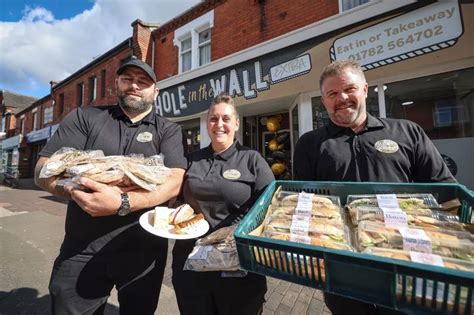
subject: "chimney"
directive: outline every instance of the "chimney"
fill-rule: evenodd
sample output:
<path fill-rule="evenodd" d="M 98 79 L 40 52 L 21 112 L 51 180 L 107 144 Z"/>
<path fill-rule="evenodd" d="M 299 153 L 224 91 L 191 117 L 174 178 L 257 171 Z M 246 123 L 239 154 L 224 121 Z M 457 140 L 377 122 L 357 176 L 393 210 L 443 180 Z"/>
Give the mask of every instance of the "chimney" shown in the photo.
<path fill-rule="evenodd" d="M 59 83 L 55 81 L 51 81 L 49 82 L 50 84 L 50 91 L 52 94 L 52 90 L 54 87 L 55 86 Z"/>

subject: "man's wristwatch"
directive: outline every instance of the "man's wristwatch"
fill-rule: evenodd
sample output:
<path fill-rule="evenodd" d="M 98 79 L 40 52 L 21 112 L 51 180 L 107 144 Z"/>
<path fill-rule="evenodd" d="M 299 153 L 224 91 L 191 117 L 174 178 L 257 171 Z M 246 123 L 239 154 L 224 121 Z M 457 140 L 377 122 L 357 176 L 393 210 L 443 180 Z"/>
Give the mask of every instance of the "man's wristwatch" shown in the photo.
<path fill-rule="evenodd" d="M 121 204 L 118 210 L 117 211 L 117 215 L 121 216 L 125 216 L 129 214 L 131 211 L 128 193 L 121 193 Z"/>

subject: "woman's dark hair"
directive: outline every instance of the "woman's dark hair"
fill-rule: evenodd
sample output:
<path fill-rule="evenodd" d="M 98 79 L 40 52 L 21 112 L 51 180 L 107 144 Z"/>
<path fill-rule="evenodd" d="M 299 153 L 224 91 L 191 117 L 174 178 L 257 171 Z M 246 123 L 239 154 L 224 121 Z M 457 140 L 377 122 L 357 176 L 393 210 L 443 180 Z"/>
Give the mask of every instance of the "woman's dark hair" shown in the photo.
<path fill-rule="evenodd" d="M 236 119 L 240 119 L 239 118 L 235 105 L 233 98 L 229 94 L 225 92 L 221 92 L 221 93 L 214 97 L 214 98 L 209 108 L 209 109 L 213 106 L 222 103 L 224 103 L 232 106 L 234 115 L 235 115 Z"/>

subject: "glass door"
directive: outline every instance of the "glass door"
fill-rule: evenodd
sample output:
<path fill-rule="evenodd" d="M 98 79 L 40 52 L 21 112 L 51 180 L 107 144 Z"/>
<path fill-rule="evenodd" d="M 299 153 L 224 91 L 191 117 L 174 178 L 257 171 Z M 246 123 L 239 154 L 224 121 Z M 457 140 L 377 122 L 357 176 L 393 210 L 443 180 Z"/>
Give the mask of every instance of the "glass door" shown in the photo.
<path fill-rule="evenodd" d="M 291 148 L 291 141 L 290 116 L 288 112 L 282 113 L 275 113 L 244 117 L 243 141 L 243 145 L 259 151 L 272 169 L 272 171 L 277 179 L 292 179 Z"/>

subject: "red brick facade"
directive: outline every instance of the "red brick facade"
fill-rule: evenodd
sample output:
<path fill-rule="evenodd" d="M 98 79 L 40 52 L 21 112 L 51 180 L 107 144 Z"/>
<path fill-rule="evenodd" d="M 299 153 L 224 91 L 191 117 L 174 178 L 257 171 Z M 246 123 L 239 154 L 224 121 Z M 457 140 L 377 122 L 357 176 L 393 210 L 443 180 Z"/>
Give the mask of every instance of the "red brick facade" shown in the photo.
<path fill-rule="evenodd" d="M 20 143 L 18 168 L 21 178 L 26 178 L 33 177 L 34 167 L 37 160 L 37 154 L 42 146 L 44 145 L 45 141 L 37 144 L 29 144 L 26 140 L 26 135 L 32 131 L 44 128 L 53 124 L 53 122 L 44 123 L 44 111 L 45 109 L 53 106 L 53 100 L 50 94 L 37 101 L 31 106 L 25 110 L 17 114 L 16 134 L 23 134 L 23 141 Z M 22 119 L 24 119 L 24 128 L 23 133 L 21 131 Z M 36 127 L 34 127 L 34 115 L 36 115 Z"/>
<path fill-rule="evenodd" d="M 38 156 L 39 152 L 46 142 L 46 140 L 35 143 L 27 143 L 27 136 L 30 132 L 51 126 L 60 122 L 66 115 L 79 106 L 79 84 L 83 85 L 83 98 L 82 106 L 98 106 L 114 104 L 117 102 L 115 84 L 116 72 L 122 61 L 128 58 L 132 55 L 132 50 L 130 46 L 130 40 L 126 40 L 90 64 L 79 70 L 66 79 L 59 83 L 52 83 L 51 94 L 35 102 L 30 106 L 24 110 L 16 114 L 16 125 L 15 134 L 23 134 L 23 139 L 20 145 L 20 149 L 19 170 L 21 178 L 26 178 L 33 177 L 34 173 L 34 169 Z M 44 118 L 44 110 L 49 107 L 53 107 L 53 120 L 45 123 Z M 91 78 L 96 78 L 95 84 L 96 88 L 95 99 L 91 100 Z M 34 113 L 36 107 L 37 123 L 36 128 L 33 127 Z M 24 128 L 23 132 L 21 131 L 22 119 L 24 119 Z"/>
<path fill-rule="evenodd" d="M 281 0 L 208 0 L 198 4 L 181 15 L 161 26 L 136 20 L 132 25 L 132 36 L 59 83 L 52 83 L 51 94 L 34 103 L 27 109 L 16 115 L 16 134 L 21 134 L 21 115 L 25 116 L 24 136 L 33 130 L 33 108 L 37 108 L 38 122 L 37 130 L 58 123 L 70 112 L 79 106 L 101 106 L 116 103 L 115 73 L 121 62 L 133 54 L 153 66 L 159 81 L 178 74 L 178 48 L 173 44 L 175 30 L 214 9 L 214 18 L 211 39 L 211 62 L 310 24 L 338 13 L 338 2 L 333 0 L 297 0 L 293 1 Z M 22 177 L 33 177 L 33 169 L 40 146 L 22 142 L 20 165 Z M 53 120 L 45 125 L 43 119 L 44 107 L 54 107 Z M 95 99 L 91 99 L 91 78 L 95 78 L 96 91 Z M 82 90 L 82 102 L 79 100 Z"/>
<path fill-rule="evenodd" d="M 27 135 L 30 132 L 34 130 L 38 130 L 55 123 L 51 122 L 44 124 L 44 109 L 53 106 L 53 98 L 49 95 L 37 101 L 31 106 L 24 111 L 17 114 L 16 133 L 17 134 L 23 133 L 21 131 L 21 120 L 24 115 L 24 130 L 23 135 Z M 36 108 L 37 122 L 36 129 L 33 125 L 34 119 L 34 114 L 33 112 Z"/>
<path fill-rule="evenodd" d="M 279 0 L 266 1 L 260 0 L 244 0 L 242 1 L 209 1 L 198 6 L 191 12 L 187 13 L 188 19 L 176 19 L 158 29 L 153 33 L 156 41 L 155 65 L 158 81 L 162 80 L 174 75 L 178 74 L 178 49 L 173 42 L 175 30 L 210 10 L 214 9 L 214 25 L 212 29 L 211 43 L 212 47 L 211 57 L 213 61 L 287 33 L 339 13 L 338 2 L 331 0 L 297 0 L 293 1 Z"/>
<path fill-rule="evenodd" d="M 12 137 L 16 135 L 16 119 L 15 114 L 19 112 L 23 109 L 28 107 L 37 100 L 32 97 L 27 96 L 14 93 L 4 90 L 0 90 L 0 130 L 4 130 L 5 134 L 1 137 L 7 138 Z"/>
<path fill-rule="evenodd" d="M 83 102 L 82 106 L 95 106 L 108 105 L 116 103 L 116 90 L 115 85 L 116 71 L 120 65 L 121 61 L 127 59 L 131 54 L 131 50 L 127 47 L 110 56 L 99 63 L 93 65 L 77 75 L 73 75 L 73 77 L 65 83 L 60 83 L 55 87 L 53 87 L 53 96 L 55 100 L 54 117 L 55 124 L 63 119 L 66 114 L 81 105 L 79 99 L 80 97 L 79 86 L 83 84 Z M 94 100 L 91 100 L 91 86 L 90 81 L 94 76 L 96 79 L 96 95 Z"/>
<path fill-rule="evenodd" d="M 133 31 L 132 43 L 132 47 L 133 55 L 140 59 L 145 60 L 150 65 L 153 57 L 153 48 L 152 31 L 160 26 L 157 24 L 145 23 L 140 20 L 136 20 L 136 21 L 132 23 Z"/>
<path fill-rule="evenodd" d="M 338 5 L 337 1 L 329 0 L 296 0 L 292 1 L 280 0 L 265 1 L 253 0 L 247 0 L 245 1 L 228 1 L 215 9 L 214 18 L 214 26 L 212 36 L 212 59 L 216 60 L 249 47 L 253 46 L 297 29 L 336 14 L 338 13 Z"/>
<path fill-rule="evenodd" d="M 155 68 L 157 76 L 157 80 L 160 81 L 167 78 L 177 74 L 178 72 L 178 47 L 174 46 L 173 42 L 174 34 L 170 33 L 159 37 L 156 41 Z"/>

